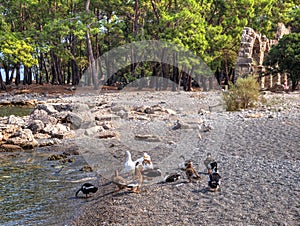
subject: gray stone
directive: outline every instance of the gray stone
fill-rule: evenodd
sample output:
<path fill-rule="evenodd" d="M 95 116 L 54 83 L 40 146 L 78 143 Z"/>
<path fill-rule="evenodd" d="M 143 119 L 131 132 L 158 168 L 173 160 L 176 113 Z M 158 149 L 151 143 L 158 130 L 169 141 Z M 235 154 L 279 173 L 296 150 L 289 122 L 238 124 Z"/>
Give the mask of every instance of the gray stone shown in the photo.
<path fill-rule="evenodd" d="M 54 117 L 50 115 L 48 115 L 48 113 L 44 110 L 35 109 L 30 116 L 30 121 L 33 120 L 40 120 L 45 124 L 55 124 L 57 123 L 57 119 Z"/>
<path fill-rule="evenodd" d="M 37 109 L 46 111 L 47 113 L 51 115 L 52 114 L 54 114 L 58 112 L 53 106 L 54 105 L 50 104 L 46 103 L 47 104 L 41 104 L 37 105 L 36 109 L 37 107 Z"/>
<path fill-rule="evenodd" d="M 45 126 L 43 122 L 40 120 L 33 120 L 31 121 L 30 121 L 28 126 L 27 128 L 31 130 L 33 134 L 35 134 L 43 130 Z"/>
<path fill-rule="evenodd" d="M 87 104 L 79 103 L 75 103 L 77 104 L 73 104 L 70 106 L 73 112 L 85 112 L 90 110 L 89 106 Z"/>
<path fill-rule="evenodd" d="M 87 129 L 86 129 L 84 134 L 87 136 L 91 136 L 99 132 L 101 132 L 105 130 L 100 126 L 95 126 Z"/>
<path fill-rule="evenodd" d="M 73 129 L 79 129 L 83 121 L 82 117 L 79 115 L 73 112 L 69 112 L 66 118 L 66 122 L 70 123 L 70 128 Z"/>

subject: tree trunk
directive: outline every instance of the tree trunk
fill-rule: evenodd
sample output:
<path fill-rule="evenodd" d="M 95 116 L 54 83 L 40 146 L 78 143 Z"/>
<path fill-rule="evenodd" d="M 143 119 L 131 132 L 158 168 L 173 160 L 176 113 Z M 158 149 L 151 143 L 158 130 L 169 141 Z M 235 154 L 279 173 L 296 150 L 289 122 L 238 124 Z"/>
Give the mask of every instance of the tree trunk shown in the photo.
<path fill-rule="evenodd" d="M 12 84 L 13 79 L 15 70 L 15 67 L 13 67 L 11 71 L 10 79 L 9 80 L 9 84 Z"/>
<path fill-rule="evenodd" d="M 20 83 L 20 63 L 19 63 L 17 64 L 16 65 L 16 73 L 15 84 L 17 87 Z"/>
<path fill-rule="evenodd" d="M 4 69 L 6 78 L 5 83 L 7 85 L 11 84 L 10 83 L 9 70 L 10 69 L 8 65 L 4 64 L 3 65 Z"/>
<path fill-rule="evenodd" d="M 0 89 L 2 90 L 6 90 L 6 86 L 4 82 L 3 81 L 1 71 L 0 69 Z"/>
<path fill-rule="evenodd" d="M 179 77 L 178 68 L 178 53 L 174 52 L 173 55 L 173 72 L 172 70 L 173 76 L 172 78 L 173 82 L 172 91 L 176 91 L 177 90 L 177 86 Z"/>
<path fill-rule="evenodd" d="M 28 79 L 27 84 L 30 85 L 32 84 L 32 68 L 30 67 L 31 68 L 27 68 L 28 74 Z M 26 68 L 25 66 L 24 68 Z"/>
<path fill-rule="evenodd" d="M 87 49 L 88 57 L 91 69 L 91 71 L 90 69 L 93 84 L 95 89 L 99 88 L 98 87 L 97 75 L 95 63 L 95 59 L 94 58 L 92 46 L 90 34 L 90 25 L 87 25 L 86 35 Z M 90 12 L 89 8 L 90 4 L 90 0 L 87 0 L 85 5 L 86 13 L 89 14 Z"/>
<path fill-rule="evenodd" d="M 58 82 L 57 80 L 58 76 L 57 67 L 57 63 L 56 56 L 52 50 L 50 50 L 50 53 L 52 60 L 51 68 L 52 78 L 51 84 L 54 85 L 52 84 L 57 84 Z"/>
<path fill-rule="evenodd" d="M 27 67 L 24 67 L 24 71 L 23 75 L 24 75 L 23 81 L 23 85 L 27 85 L 28 81 L 27 82 L 28 78 L 28 74 Z"/>

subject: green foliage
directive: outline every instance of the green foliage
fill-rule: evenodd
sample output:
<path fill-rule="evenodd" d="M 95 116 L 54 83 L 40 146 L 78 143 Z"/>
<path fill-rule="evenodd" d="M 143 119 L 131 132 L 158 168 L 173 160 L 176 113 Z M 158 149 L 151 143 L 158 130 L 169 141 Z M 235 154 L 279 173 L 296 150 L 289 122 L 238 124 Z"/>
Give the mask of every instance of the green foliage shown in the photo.
<path fill-rule="evenodd" d="M 25 0 L 17 0 L 13 1 L 1 1 L 0 6 L 0 49 L 2 61 L 10 61 L 10 64 L 19 63 L 29 66 L 37 64 L 35 59 L 40 59 L 39 65 L 45 65 L 49 68 L 53 62 L 50 52 L 59 58 L 61 71 L 69 71 L 68 65 L 74 61 L 82 69 L 88 67 L 86 36 L 86 28 L 89 27 L 95 59 L 110 50 L 135 41 L 146 40 L 162 40 L 185 48 L 202 58 L 205 63 L 211 66 L 213 70 L 218 67 L 222 70 L 227 71 L 235 64 L 240 44 L 241 34 L 244 27 L 249 26 L 271 38 L 274 34 L 278 22 L 289 23 L 299 31 L 299 8 L 295 7 L 300 2 L 296 0 L 283 1 L 271 0 L 233 0 L 229 1 L 219 0 L 178 0 L 174 1 L 166 0 L 141 0 L 137 1 L 131 0 L 126 1 L 116 0 L 103 1 L 91 0 L 88 14 L 85 8 L 86 1 L 75 0 L 69 1 Z M 11 46 L 7 46 L 1 38 L 5 33 L 12 37 L 8 39 Z M 191 63 L 187 61 L 185 65 L 188 69 Z M 133 72 L 132 76 L 136 76 Z"/>
<path fill-rule="evenodd" d="M 260 87 L 256 79 L 252 76 L 249 76 L 245 78 L 241 78 L 241 77 L 237 79 L 236 84 L 230 84 L 229 86 L 229 90 L 223 94 L 223 97 L 228 111 L 235 111 L 241 109 L 245 109 L 251 107 L 253 107 L 256 101 L 258 100 Z"/>
<path fill-rule="evenodd" d="M 297 7 L 294 7 L 289 16 L 290 16 L 290 21 L 288 25 L 291 26 L 292 32 L 297 33 L 299 33 L 300 31 L 300 6 L 295 6 Z"/>
<path fill-rule="evenodd" d="M 272 71 L 275 73 L 287 73 L 292 82 L 292 88 L 295 89 L 298 84 L 300 80 L 300 33 L 292 33 L 288 35 L 284 35 L 282 39 L 280 39 L 278 45 L 274 45 L 268 54 L 265 60 L 265 65 L 272 67 Z"/>
<path fill-rule="evenodd" d="M 0 39 L 0 52 L 2 53 L 0 56 L 1 61 L 7 63 L 5 64 L 21 63 L 26 66 L 29 67 L 34 66 L 32 65 L 37 65 L 38 61 L 37 60 L 34 56 L 34 48 L 27 41 L 18 39 L 11 34 L 11 35 L 7 34 L 3 34 L 2 39 Z"/>

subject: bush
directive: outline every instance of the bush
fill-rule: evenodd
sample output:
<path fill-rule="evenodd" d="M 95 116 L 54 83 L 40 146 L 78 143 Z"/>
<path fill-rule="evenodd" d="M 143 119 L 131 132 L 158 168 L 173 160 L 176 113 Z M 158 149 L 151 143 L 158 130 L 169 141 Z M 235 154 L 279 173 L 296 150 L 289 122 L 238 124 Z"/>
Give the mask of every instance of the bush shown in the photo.
<path fill-rule="evenodd" d="M 245 109 L 251 107 L 253 107 L 255 103 L 258 99 L 260 93 L 259 91 L 260 89 L 259 84 L 256 79 L 252 76 L 249 76 L 245 78 L 238 78 L 235 84 L 231 84 L 230 83 L 228 92 L 225 92 L 223 96 L 227 109 L 227 111 L 235 111 L 241 109 Z"/>

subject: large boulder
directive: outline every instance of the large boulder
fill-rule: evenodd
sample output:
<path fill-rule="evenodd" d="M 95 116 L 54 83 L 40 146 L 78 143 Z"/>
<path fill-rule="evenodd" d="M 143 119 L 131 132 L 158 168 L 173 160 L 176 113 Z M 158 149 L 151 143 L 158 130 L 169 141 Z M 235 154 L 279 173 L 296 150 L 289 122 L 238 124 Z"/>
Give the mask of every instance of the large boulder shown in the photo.
<path fill-rule="evenodd" d="M 22 129 L 18 131 L 8 138 L 7 143 L 16 145 L 20 146 L 24 148 L 32 148 L 38 146 L 38 142 L 35 139 L 30 129 Z"/>
<path fill-rule="evenodd" d="M 65 125 L 58 123 L 56 125 L 52 125 L 50 124 L 46 125 L 44 129 L 43 128 L 43 132 L 48 134 L 52 136 L 50 137 L 62 139 L 68 138 L 72 138 L 75 137 L 75 133 L 72 131 L 70 131 L 70 128 Z"/>
<path fill-rule="evenodd" d="M 80 115 L 73 112 L 69 112 L 66 118 L 66 122 L 69 123 L 70 123 L 70 128 L 73 129 L 78 129 L 80 128 L 83 121 L 82 117 Z"/>
<path fill-rule="evenodd" d="M 22 128 L 18 125 L 10 124 L 5 124 L 7 125 L 3 125 L 2 130 L 2 141 L 4 141 L 4 142 L 8 140 L 10 136 L 11 136 L 15 133 L 21 129 Z"/>
<path fill-rule="evenodd" d="M 47 112 L 47 114 L 51 115 L 56 113 L 58 112 L 54 107 L 52 104 L 41 104 L 37 105 L 36 109 L 41 110 L 43 110 Z"/>
<path fill-rule="evenodd" d="M 46 111 L 42 109 L 35 109 L 30 116 L 30 117 L 29 121 L 34 120 L 40 120 L 45 124 L 55 124 L 57 123 L 57 119 L 54 117 L 50 115 L 48 115 L 47 111 Z"/>
<path fill-rule="evenodd" d="M 28 126 L 27 128 L 31 130 L 33 134 L 35 134 L 43 130 L 45 126 L 43 122 L 40 120 L 33 120 L 31 121 L 30 121 Z"/>

